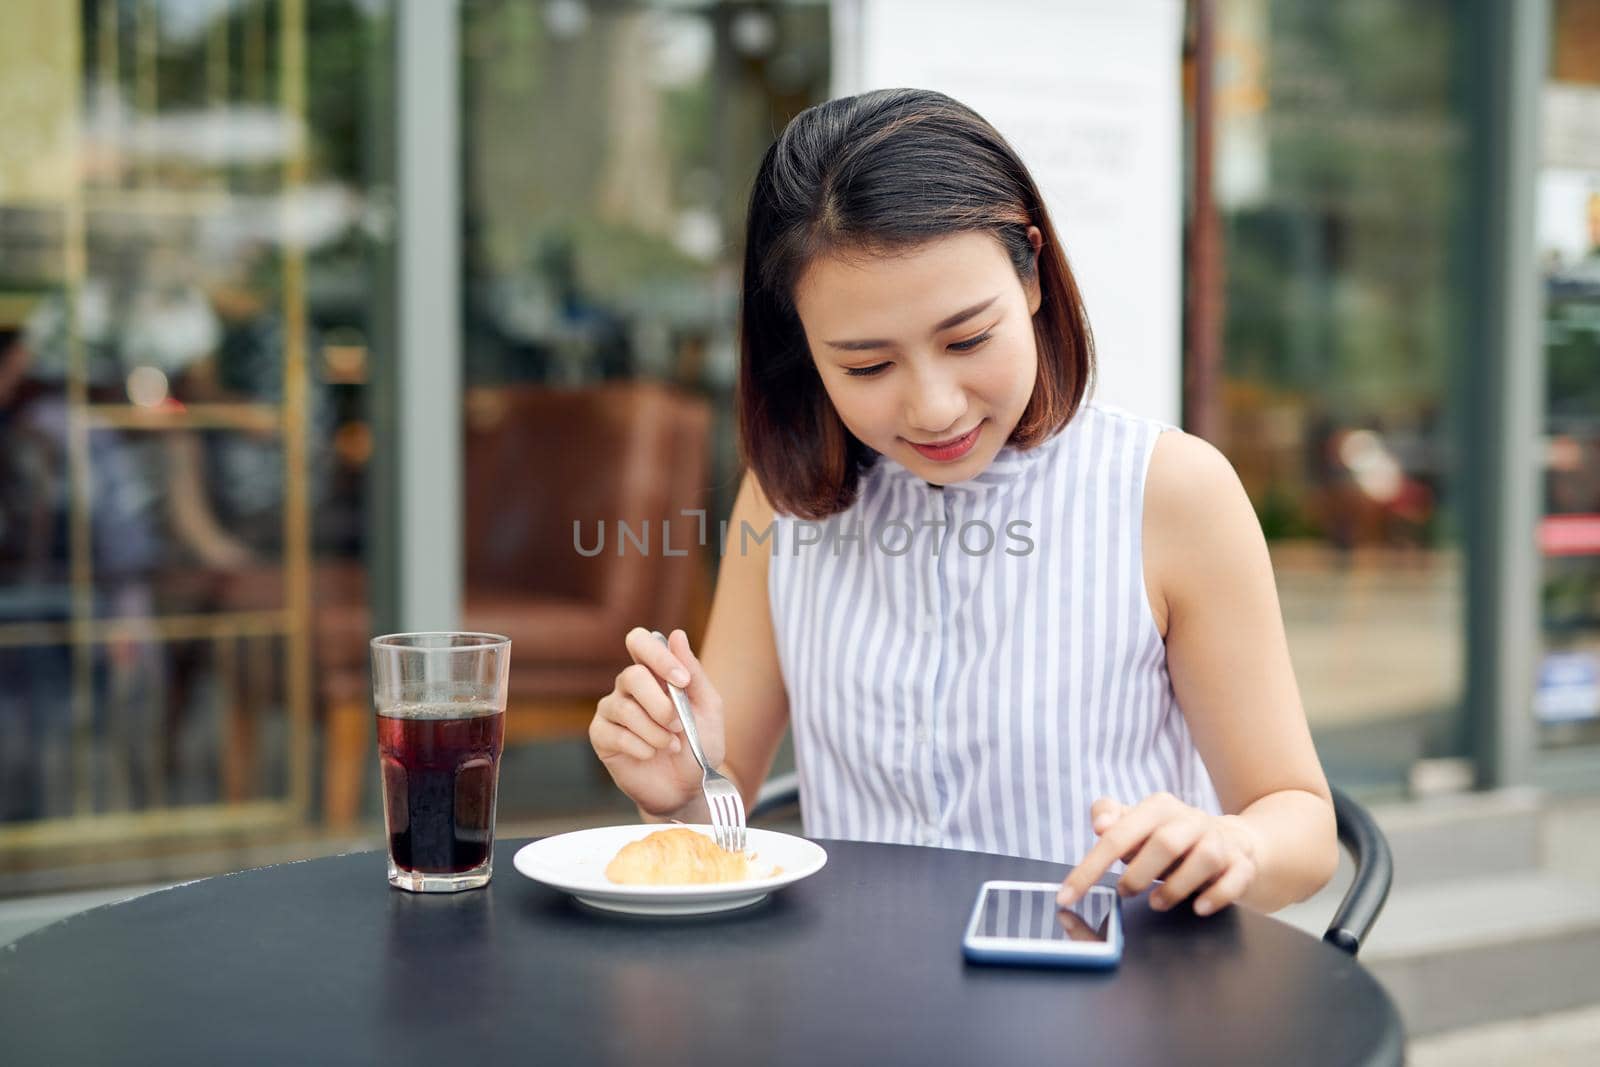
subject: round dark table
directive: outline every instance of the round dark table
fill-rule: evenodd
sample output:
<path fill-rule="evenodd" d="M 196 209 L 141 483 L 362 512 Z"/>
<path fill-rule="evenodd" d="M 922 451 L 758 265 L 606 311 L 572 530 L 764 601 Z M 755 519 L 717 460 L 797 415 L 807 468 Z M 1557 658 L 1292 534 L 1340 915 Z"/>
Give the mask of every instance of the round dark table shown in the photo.
<path fill-rule="evenodd" d="M 487 889 L 452 895 L 413 895 L 387 887 L 383 853 L 364 853 L 264 868 L 200 881 L 79 914 L 0 949 L 0 1058 L 9 1066 L 76 1063 L 651 1064 L 1266 1064 L 1400 1064 L 1404 1037 L 1394 1004 L 1357 961 L 1295 928 L 1238 907 L 1208 918 L 1150 911 L 1143 896 L 1124 903 L 1126 946 L 1120 969 L 1105 973 L 972 966 L 964 962 L 959 944 L 978 886 L 991 877 L 1058 882 L 1067 868 L 1043 862 L 930 848 L 824 841 L 830 860 L 821 872 L 739 912 L 693 919 L 645 919 L 594 912 L 518 874 L 511 861 L 520 841 L 497 844 L 495 878 Z"/>

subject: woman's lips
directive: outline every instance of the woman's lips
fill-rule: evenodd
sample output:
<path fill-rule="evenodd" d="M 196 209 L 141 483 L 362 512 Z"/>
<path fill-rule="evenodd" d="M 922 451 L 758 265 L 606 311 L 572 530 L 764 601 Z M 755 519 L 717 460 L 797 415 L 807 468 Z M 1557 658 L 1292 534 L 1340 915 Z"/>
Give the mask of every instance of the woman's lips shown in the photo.
<path fill-rule="evenodd" d="M 924 457 L 937 462 L 950 462 L 962 458 L 975 446 L 982 424 L 981 423 L 960 437 L 945 443 L 929 445 L 908 442 Z"/>

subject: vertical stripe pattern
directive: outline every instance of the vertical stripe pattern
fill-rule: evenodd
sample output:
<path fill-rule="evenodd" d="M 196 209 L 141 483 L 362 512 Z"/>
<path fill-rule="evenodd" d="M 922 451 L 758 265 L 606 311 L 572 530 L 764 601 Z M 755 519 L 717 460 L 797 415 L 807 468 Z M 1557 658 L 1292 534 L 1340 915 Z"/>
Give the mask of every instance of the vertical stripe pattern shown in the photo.
<path fill-rule="evenodd" d="M 1162 640 L 1151 615 L 1142 573 L 1143 484 L 1161 424 L 1090 402 L 1061 432 L 1026 453 L 1007 446 L 977 477 L 939 490 L 885 456 L 865 476 L 855 505 L 819 524 L 778 515 L 769 564 L 769 599 L 791 713 L 806 832 L 813 836 L 942 846 L 1065 862 L 1077 862 L 1094 843 L 1088 808 L 1100 794 L 1132 802 L 1161 789 L 1214 814 L 1221 806 L 1172 692 Z"/>

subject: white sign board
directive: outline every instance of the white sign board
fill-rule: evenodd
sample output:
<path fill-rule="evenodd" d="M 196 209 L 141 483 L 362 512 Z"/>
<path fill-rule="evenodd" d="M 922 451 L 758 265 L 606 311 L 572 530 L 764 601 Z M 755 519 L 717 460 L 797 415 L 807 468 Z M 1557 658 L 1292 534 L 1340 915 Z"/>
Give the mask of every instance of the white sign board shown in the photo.
<path fill-rule="evenodd" d="M 1013 144 L 1038 182 L 1084 297 L 1096 340 L 1099 368 L 1097 400 L 1176 424 L 1181 412 L 1181 0 L 985 0 L 834 0 L 834 96 L 872 89 L 905 86 L 941 90 L 980 113 Z"/>
<path fill-rule="evenodd" d="M 1544 90 L 1542 122 L 1543 146 L 1543 162 L 1549 166 L 1595 171 L 1600 169 L 1600 87 L 1561 83 L 1547 84 Z"/>

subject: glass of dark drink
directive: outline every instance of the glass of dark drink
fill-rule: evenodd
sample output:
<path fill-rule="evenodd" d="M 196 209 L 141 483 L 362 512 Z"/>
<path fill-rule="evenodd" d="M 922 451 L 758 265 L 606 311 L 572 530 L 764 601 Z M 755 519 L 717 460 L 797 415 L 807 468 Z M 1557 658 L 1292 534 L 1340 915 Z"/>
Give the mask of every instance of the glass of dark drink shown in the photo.
<path fill-rule="evenodd" d="M 497 779 L 503 745 L 510 639 L 492 634 L 443 632 L 386 635 L 371 641 L 374 691 L 388 848 L 388 879 L 391 886 L 415 892 L 451 892 L 485 886 L 491 878 Z"/>

